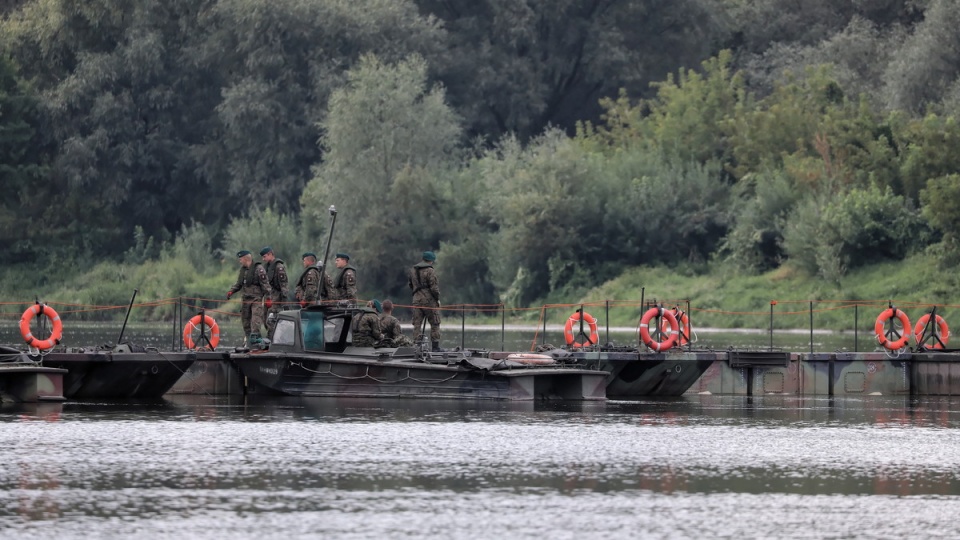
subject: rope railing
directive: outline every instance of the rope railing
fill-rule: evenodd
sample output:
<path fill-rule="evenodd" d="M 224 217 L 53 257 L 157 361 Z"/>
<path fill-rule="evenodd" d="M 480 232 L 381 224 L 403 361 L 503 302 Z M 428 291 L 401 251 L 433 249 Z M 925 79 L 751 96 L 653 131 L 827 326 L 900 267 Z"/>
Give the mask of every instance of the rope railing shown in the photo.
<path fill-rule="evenodd" d="M 872 336 L 876 316 L 891 305 L 910 313 L 911 320 L 918 320 L 922 314 L 935 308 L 938 314 L 949 321 L 950 310 L 960 310 L 960 305 L 892 299 L 859 299 L 771 300 L 759 310 L 727 310 L 712 306 L 696 306 L 688 299 L 666 299 L 650 298 L 638 300 L 609 300 L 572 303 L 552 303 L 528 307 L 515 307 L 502 304 L 472 303 L 447 304 L 440 307 L 426 307 L 394 302 L 395 314 L 403 321 L 409 321 L 405 314 L 414 308 L 435 310 L 441 313 L 445 338 L 457 329 L 464 330 L 469 319 L 471 327 L 478 325 L 494 328 L 499 324 L 502 334 L 509 323 L 511 327 L 519 325 L 534 330 L 531 350 L 554 334 L 576 310 L 593 311 L 598 326 L 606 330 L 608 340 L 611 330 L 637 332 L 640 316 L 651 306 L 677 307 L 689 315 L 690 323 L 694 328 L 707 328 L 701 321 L 707 320 L 711 329 L 749 328 L 769 331 L 771 348 L 775 331 L 810 330 L 812 350 L 814 332 L 854 331 L 854 350 L 859 346 L 859 335 Z M 134 322 L 172 322 L 182 324 L 200 310 L 214 317 L 238 318 L 243 300 L 190 296 L 143 301 L 133 304 Z M 127 304 L 85 304 L 73 302 L 44 301 L 57 310 L 61 318 L 104 322 L 122 316 L 131 306 Z M 28 301 L 0 301 L 0 325 L 18 321 L 24 310 L 36 302 Z M 850 315 L 831 315 L 830 322 L 816 329 L 817 317 L 850 311 Z M 287 301 L 285 307 L 292 308 L 297 304 Z M 367 301 L 362 299 L 357 302 L 362 305 Z"/>

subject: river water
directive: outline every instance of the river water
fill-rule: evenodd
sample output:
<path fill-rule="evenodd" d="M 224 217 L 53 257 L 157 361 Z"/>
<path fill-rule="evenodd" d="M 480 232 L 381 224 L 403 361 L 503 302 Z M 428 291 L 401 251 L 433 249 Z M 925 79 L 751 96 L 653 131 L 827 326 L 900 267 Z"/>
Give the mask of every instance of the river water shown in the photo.
<path fill-rule="evenodd" d="M 572 404 L 274 398 L 251 402 L 241 398 L 178 396 L 151 403 L 88 403 L 6 406 L 0 410 L 0 536 L 28 538 L 126 538 L 130 537 L 305 538 L 887 538 L 956 537 L 960 499 L 960 403 L 954 400 L 871 397 L 841 399 L 697 396 L 666 400 Z"/>
<path fill-rule="evenodd" d="M 960 499 L 960 399 L 865 396 L 856 398 L 704 396 L 606 403 L 494 403 L 439 401 L 172 396 L 153 402 L 68 402 L 60 404 L 0 405 L 0 537 L 73 538 L 211 538 L 706 538 L 883 538 L 956 537 Z M 172 347 L 172 333 L 133 326 L 125 339 L 163 348 Z M 70 326 L 76 346 L 114 342 L 118 331 Z M 528 331 L 505 341 L 530 344 Z M 497 342 L 489 333 L 469 336 L 471 340 Z M 0 340 L 13 344 L 17 334 L 6 329 Z"/>

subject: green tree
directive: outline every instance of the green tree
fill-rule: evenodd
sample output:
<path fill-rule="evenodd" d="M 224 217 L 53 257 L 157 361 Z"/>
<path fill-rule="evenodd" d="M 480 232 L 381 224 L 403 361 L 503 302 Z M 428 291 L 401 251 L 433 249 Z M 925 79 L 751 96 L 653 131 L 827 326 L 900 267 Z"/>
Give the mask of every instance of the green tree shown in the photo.
<path fill-rule="evenodd" d="M 48 183 L 41 181 L 47 178 L 48 171 L 45 162 L 49 157 L 40 145 L 35 127 L 37 123 L 36 97 L 29 92 L 18 78 L 15 68 L 9 60 L 0 57 L 0 192 L 4 193 L 0 202 L 0 255 L 9 260 L 18 260 L 32 263 L 42 251 L 43 236 L 37 227 L 23 226 L 43 217 L 49 196 L 53 194 Z"/>
<path fill-rule="evenodd" d="M 923 204 L 923 215 L 931 226 L 943 234 L 945 243 L 956 249 L 960 248 L 960 174 L 954 173 L 930 180 L 922 191 L 920 197 Z"/>
<path fill-rule="evenodd" d="M 206 69 L 223 76 L 222 100 L 216 105 L 217 133 L 207 141 L 204 167 L 212 176 L 229 178 L 229 193 L 237 200 L 262 208 L 269 206 L 283 213 L 298 210 L 300 195 L 310 175 L 308 169 L 322 159 L 322 150 L 316 143 L 321 134 L 318 126 L 323 120 L 332 91 L 347 82 L 346 70 L 357 64 L 362 54 L 374 54 L 388 63 L 398 61 L 413 53 L 434 57 L 442 48 L 446 37 L 436 20 L 420 16 L 411 1 L 362 0 L 354 2 L 302 0 L 220 0 L 212 7 L 205 21 L 206 37 L 201 46 L 201 60 Z"/>
<path fill-rule="evenodd" d="M 485 136 L 492 142 L 511 132 L 524 140 L 536 136 L 551 124 L 572 131 L 576 121 L 599 119 L 598 99 L 614 95 L 623 87 L 633 95 L 647 95 L 649 83 L 680 66 L 693 66 L 711 54 L 725 27 L 715 2 L 696 0 L 653 1 L 609 0 L 416 0 L 423 12 L 439 16 L 451 35 L 447 54 L 429 60 L 449 90 L 451 104 L 465 117 L 468 134 Z"/>
<path fill-rule="evenodd" d="M 904 197 L 893 194 L 891 190 L 870 187 L 863 189 L 857 188 L 830 197 L 823 193 L 817 198 L 809 198 L 796 208 L 789 221 L 790 225 L 785 235 L 785 248 L 792 262 L 809 271 L 818 273 L 835 283 L 849 269 L 884 260 L 901 260 L 913 250 L 928 243 L 928 231 L 919 213 Z"/>
<path fill-rule="evenodd" d="M 251 0 L 216 0 L 153 2 L 142 0 L 94 0 L 87 2 L 51 0 L 27 4 L 0 25 L 4 50 L 18 61 L 41 97 L 43 142 L 58 148 L 51 171 L 70 210 L 56 217 L 70 233 L 68 243 L 101 256 L 123 252 L 138 225 L 148 237 L 169 237 L 192 219 L 222 229 L 233 215 L 243 215 L 250 209 L 276 208 L 281 214 L 294 210 L 312 165 L 321 158 L 318 126 L 332 89 L 344 81 L 344 73 L 365 52 L 374 51 L 386 58 L 403 58 L 412 51 L 429 52 L 441 49 L 444 35 L 436 20 L 420 16 L 411 2 L 281 0 L 267 3 Z"/>
<path fill-rule="evenodd" d="M 941 101 L 960 75 L 960 38 L 955 30 L 960 24 L 960 12 L 954 0 L 931 0 L 929 7 L 925 10 L 923 21 L 917 24 L 901 48 L 897 50 L 887 68 L 885 78 L 886 86 L 884 92 L 889 108 L 907 111 L 914 114 L 926 112 Z"/>
<path fill-rule="evenodd" d="M 750 271 L 764 271 L 779 267 L 785 257 L 783 246 L 783 238 L 788 216 L 800 199 L 792 184 L 781 169 L 767 172 L 748 175 L 740 181 L 735 189 L 738 196 L 734 198 L 732 213 L 735 217 L 735 222 L 730 231 L 723 241 L 723 252 L 727 259 L 740 268 Z"/>
<path fill-rule="evenodd" d="M 440 175 L 459 164 L 460 127 L 458 118 L 446 103 L 442 86 L 428 86 L 426 62 L 417 55 L 393 64 L 386 63 L 369 54 L 348 75 L 347 85 L 332 94 L 326 119 L 322 124 L 325 160 L 317 167 L 301 198 L 301 214 L 309 234 L 322 238 L 330 204 L 338 209 L 335 249 L 349 251 L 361 270 L 361 291 L 396 291 L 402 270 L 424 249 L 437 248 L 447 229 L 447 201 L 454 196 L 452 185 Z"/>

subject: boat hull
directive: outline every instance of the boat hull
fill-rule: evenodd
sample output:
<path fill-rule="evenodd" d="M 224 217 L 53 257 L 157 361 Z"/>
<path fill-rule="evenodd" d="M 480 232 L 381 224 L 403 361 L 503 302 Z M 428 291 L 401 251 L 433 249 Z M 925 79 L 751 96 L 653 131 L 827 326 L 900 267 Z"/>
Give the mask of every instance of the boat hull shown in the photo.
<path fill-rule="evenodd" d="M 300 396 L 387 397 L 439 399 L 504 400 L 518 401 L 540 399 L 581 400 L 604 400 L 606 372 L 562 367 L 535 367 L 493 371 L 469 368 L 458 364 L 450 365 L 404 360 L 381 360 L 345 355 L 263 353 L 231 355 L 233 361 L 247 378 L 256 383 L 287 395 Z"/>
<path fill-rule="evenodd" d="M 195 361 L 197 355 L 192 352 L 160 352 L 156 351 L 130 352 L 95 351 L 91 352 L 53 352 L 42 357 L 43 366 L 68 370 L 63 379 L 63 395 L 69 399 L 123 398 L 148 399 L 161 397 L 179 380 Z"/>

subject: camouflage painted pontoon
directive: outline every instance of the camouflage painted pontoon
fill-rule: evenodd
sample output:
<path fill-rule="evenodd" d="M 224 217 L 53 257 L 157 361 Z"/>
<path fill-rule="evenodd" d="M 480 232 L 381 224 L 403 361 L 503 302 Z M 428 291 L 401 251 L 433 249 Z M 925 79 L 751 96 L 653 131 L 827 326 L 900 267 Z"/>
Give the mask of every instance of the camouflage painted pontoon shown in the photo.
<path fill-rule="evenodd" d="M 365 309 L 353 306 L 312 306 L 301 310 L 281 312 L 269 350 L 230 354 L 231 359 L 248 379 L 257 384 L 288 395 L 313 396 L 441 398 L 513 400 L 551 399 L 570 400 L 604 400 L 607 373 L 597 369 L 588 369 L 541 354 L 497 352 L 475 349 L 432 352 L 419 347 L 383 348 L 352 346 L 351 321 Z"/>
<path fill-rule="evenodd" d="M 174 352 L 161 352 L 154 348 L 147 348 L 128 343 L 123 343 L 113 348 L 59 348 L 40 354 L 5 347 L 1 348 L 8 358 L 19 358 L 22 363 L 35 363 L 40 366 L 66 371 L 62 376 L 62 395 L 69 399 L 106 399 L 119 398 L 152 399 L 160 398 L 180 379 L 197 358 L 194 351 Z"/>

